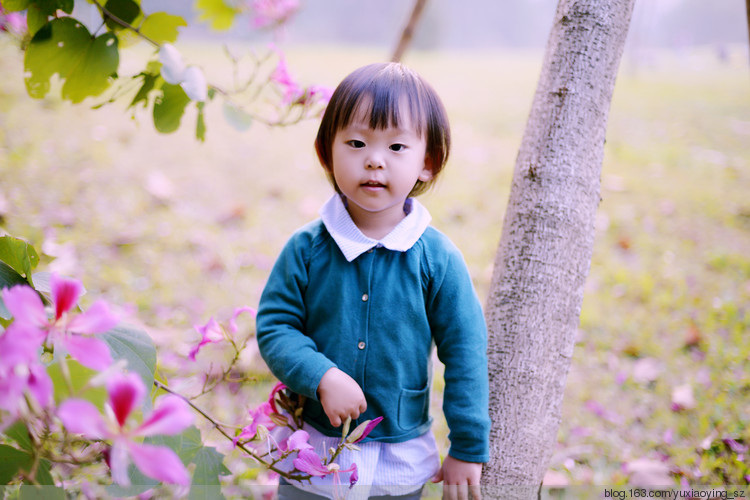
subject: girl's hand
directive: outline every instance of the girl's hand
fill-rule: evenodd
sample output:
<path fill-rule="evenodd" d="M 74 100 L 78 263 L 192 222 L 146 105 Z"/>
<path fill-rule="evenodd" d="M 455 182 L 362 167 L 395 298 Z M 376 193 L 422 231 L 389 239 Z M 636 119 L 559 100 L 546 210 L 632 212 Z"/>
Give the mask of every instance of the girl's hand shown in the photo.
<path fill-rule="evenodd" d="M 469 500 L 469 492 L 474 500 L 481 500 L 480 481 L 482 470 L 482 464 L 462 461 L 448 455 L 443 462 L 441 467 L 436 476 L 432 478 L 432 482 L 437 482 L 444 481 L 443 492 L 443 499 L 448 500 Z"/>
<path fill-rule="evenodd" d="M 357 382 L 344 372 L 335 367 L 329 369 L 323 376 L 318 387 L 318 396 L 325 412 L 332 426 L 339 427 L 349 416 L 353 420 L 359 417 L 367 408 L 366 400 L 363 392 Z"/>

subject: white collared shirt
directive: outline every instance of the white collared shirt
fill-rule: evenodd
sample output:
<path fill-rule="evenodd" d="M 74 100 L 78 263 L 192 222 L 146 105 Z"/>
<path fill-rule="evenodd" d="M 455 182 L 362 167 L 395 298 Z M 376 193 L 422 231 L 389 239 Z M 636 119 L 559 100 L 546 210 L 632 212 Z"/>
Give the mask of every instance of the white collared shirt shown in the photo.
<path fill-rule="evenodd" d="M 419 489 L 439 471 L 440 459 L 434 434 L 430 431 L 421 436 L 402 443 L 386 443 L 371 441 L 358 443 L 359 451 L 351 451 L 344 449 L 336 460 L 342 470 L 348 469 L 352 463 L 357 463 L 359 479 L 356 486 L 349 492 L 348 499 L 365 499 L 370 496 L 387 495 L 406 495 Z M 348 212 L 341 196 L 337 194 L 331 197 L 320 210 L 321 218 L 326 228 L 346 258 L 350 262 L 374 247 L 384 247 L 390 250 L 404 252 L 410 249 L 419 239 L 432 220 L 427 209 L 413 198 L 407 199 L 404 208 L 406 216 L 390 233 L 380 240 L 369 238 L 358 229 Z M 325 436 L 310 425 L 304 427 L 310 436 L 310 443 L 321 457 L 327 456 L 329 448 L 336 448 L 342 438 Z M 305 483 L 302 487 L 307 491 L 325 496 L 332 496 L 333 475 L 313 479 L 311 485 Z M 342 473 L 340 478 L 344 490 L 348 490 L 349 473 Z"/>

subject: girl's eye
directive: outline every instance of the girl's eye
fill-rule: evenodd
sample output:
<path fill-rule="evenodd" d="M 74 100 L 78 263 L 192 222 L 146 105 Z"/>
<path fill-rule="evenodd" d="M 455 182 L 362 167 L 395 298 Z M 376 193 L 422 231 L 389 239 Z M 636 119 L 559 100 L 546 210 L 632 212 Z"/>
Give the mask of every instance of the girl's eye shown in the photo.
<path fill-rule="evenodd" d="M 403 151 L 406 147 L 404 144 L 398 144 L 398 143 L 390 146 L 390 149 L 395 152 Z"/>
<path fill-rule="evenodd" d="M 359 148 L 363 148 L 366 144 L 362 141 L 358 140 L 349 140 L 351 141 L 347 141 L 347 144 L 352 147 L 357 149 Z"/>

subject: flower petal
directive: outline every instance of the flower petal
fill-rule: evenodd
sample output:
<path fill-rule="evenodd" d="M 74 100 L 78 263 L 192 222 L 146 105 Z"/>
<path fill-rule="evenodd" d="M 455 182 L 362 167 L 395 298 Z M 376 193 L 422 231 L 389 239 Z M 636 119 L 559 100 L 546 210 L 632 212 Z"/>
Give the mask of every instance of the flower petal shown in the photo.
<path fill-rule="evenodd" d="M 45 368 L 41 363 L 37 363 L 30 366 L 30 373 L 28 379 L 28 389 L 43 409 L 49 407 L 52 402 L 53 390 L 53 384 L 51 379 L 47 373 Z"/>
<path fill-rule="evenodd" d="M 95 405 L 89 401 L 76 399 L 70 399 L 63 402 L 57 410 L 57 414 L 69 432 L 81 434 L 92 439 L 103 439 L 111 434 L 107 431 L 106 423 L 99 412 Z"/>
<path fill-rule="evenodd" d="M 190 477 L 185 467 L 175 452 L 166 446 L 162 446 L 143 444 L 129 443 L 129 447 L 130 455 L 137 468 L 145 475 L 163 482 L 184 485 L 190 485 Z"/>
<path fill-rule="evenodd" d="M 52 274 L 51 279 L 51 287 L 52 297 L 55 309 L 55 320 L 59 319 L 66 312 L 76 305 L 84 289 L 80 281 L 60 277 L 56 274 Z"/>
<path fill-rule="evenodd" d="M 29 286 L 19 285 L 11 288 L 2 290 L 2 298 L 8 311 L 13 315 L 15 322 L 21 323 L 42 329 L 48 325 L 48 322 L 43 303 L 37 292 Z"/>
<path fill-rule="evenodd" d="M 206 344 L 219 342 L 224 339 L 224 334 L 220 324 L 212 317 L 211 317 L 205 325 L 199 326 L 194 324 L 194 328 L 201 334 L 201 339 L 199 343 L 190 350 L 189 357 L 193 362 L 194 361 L 199 350 Z"/>
<path fill-rule="evenodd" d="M 204 102 L 207 98 L 208 89 L 206 79 L 201 69 L 196 66 L 190 66 L 185 70 L 183 80 L 180 85 L 191 100 L 199 102 Z"/>
<path fill-rule="evenodd" d="M 124 425 L 128 417 L 136 407 L 140 405 L 145 395 L 146 390 L 140 377 L 135 373 L 118 373 L 112 375 L 107 384 L 111 407 L 120 426 Z"/>
<path fill-rule="evenodd" d="M 164 43 L 159 52 L 159 59 L 162 64 L 161 74 L 165 81 L 171 84 L 179 84 L 184 79 L 185 67 L 180 53 L 172 44 Z"/>
<path fill-rule="evenodd" d="M 279 413 L 275 403 L 275 395 L 279 392 L 287 388 L 287 386 L 281 382 L 278 382 L 273 388 L 269 395 L 268 402 L 273 413 Z"/>
<path fill-rule="evenodd" d="M 37 351 L 44 339 L 44 333 L 29 325 L 21 323 L 13 322 L 0 337 L 0 353 L 2 353 L 2 357 L 0 357 L 0 374 L 9 370 L 18 365 L 28 365 L 38 359 Z"/>
<path fill-rule="evenodd" d="M 86 367 L 99 371 L 104 370 L 112 364 L 113 360 L 107 343 L 100 339 L 96 338 L 78 335 L 61 335 L 57 340 L 63 348 L 65 348 L 73 358 Z"/>
<path fill-rule="evenodd" d="M 68 330 L 77 333 L 93 334 L 105 332 L 116 326 L 119 321 L 119 317 L 111 311 L 106 302 L 102 300 L 98 300 L 88 309 L 84 312 L 74 317 L 68 324 Z"/>
<path fill-rule="evenodd" d="M 117 439 L 112 445 L 109 454 L 109 463 L 113 480 L 116 483 L 122 486 L 130 486 L 130 479 L 128 474 L 129 456 L 129 450 L 127 446 L 128 443 Z"/>
<path fill-rule="evenodd" d="M 302 430 L 297 430 L 286 440 L 278 445 L 281 451 L 295 450 L 299 451 L 307 449 L 313 449 L 313 446 L 309 444 L 309 435 L 306 431 Z"/>
<path fill-rule="evenodd" d="M 312 449 L 304 449 L 299 452 L 297 458 L 293 460 L 293 464 L 296 469 L 300 471 L 311 475 L 312 476 L 322 477 L 332 472 L 322 463 L 321 458 Z"/>
<path fill-rule="evenodd" d="M 241 314 L 245 312 L 249 312 L 254 319 L 257 314 L 257 309 L 247 306 L 243 307 L 237 308 L 234 311 L 229 323 L 229 328 L 232 333 L 236 333 L 238 329 L 236 322 L 237 317 Z"/>
<path fill-rule="evenodd" d="M 136 431 L 138 435 L 144 436 L 161 434 L 166 435 L 173 435 L 181 432 L 192 424 L 194 420 L 194 414 L 187 403 L 181 398 L 175 395 L 166 395 L 161 397 L 156 401 L 155 408 L 147 420 L 142 423 Z"/>
<path fill-rule="evenodd" d="M 363 422 L 358 427 L 353 430 L 347 439 L 347 441 L 354 444 L 360 442 L 365 439 L 374 428 L 383 420 L 383 416 L 381 416 L 374 419 Z"/>

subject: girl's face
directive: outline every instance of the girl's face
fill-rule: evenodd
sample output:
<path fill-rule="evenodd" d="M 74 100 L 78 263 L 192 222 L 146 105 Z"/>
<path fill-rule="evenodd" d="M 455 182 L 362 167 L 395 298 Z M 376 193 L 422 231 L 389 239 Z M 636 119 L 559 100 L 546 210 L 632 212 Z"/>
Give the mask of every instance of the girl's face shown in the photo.
<path fill-rule="evenodd" d="M 375 226 L 392 229 L 404 218 L 403 204 L 418 180 L 426 182 L 433 178 L 426 152 L 426 141 L 423 135 L 417 134 L 410 117 L 406 103 L 402 102 L 399 117 L 399 127 L 390 127 L 380 130 L 370 129 L 367 103 L 362 104 L 349 125 L 336 133 L 332 147 L 332 171 L 335 182 L 348 201 L 348 209 L 354 222 L 366 235 L 377 238 L 386 236 L 379 231 L 368 230 Z"/>

